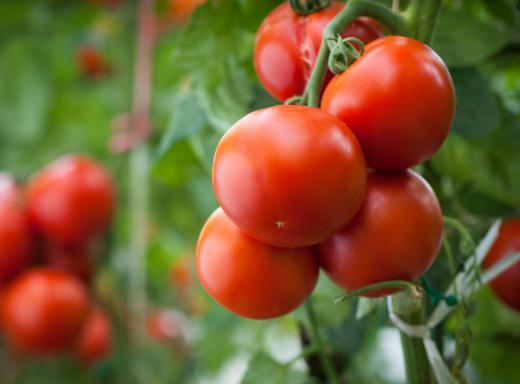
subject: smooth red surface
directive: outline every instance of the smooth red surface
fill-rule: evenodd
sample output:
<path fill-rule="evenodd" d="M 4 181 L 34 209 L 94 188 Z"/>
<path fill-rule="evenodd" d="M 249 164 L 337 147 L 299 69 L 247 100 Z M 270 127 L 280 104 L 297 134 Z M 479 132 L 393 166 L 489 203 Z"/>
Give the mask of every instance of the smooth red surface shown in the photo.
<path fill-rule="evenodd" d="M 262 84 L 271 95 L 281 101 L 296 95 L 301 95 L 314 66 L 322 39 L 322 33 L 326 26 L 345 5 L 335 0 L 330 7 L 305 17 L 296 14 L 286 1 L 273 10 L 265 19 L 257 32 L 254 56 L 255 69 Z M 384 29 L 377 21 L 364 17 L 357 19 L 344 30 L 342 35 L 357 37 L 366 44 L 382 36 Z M 330 72 L 327 81 L 333 76 Z"/>
<path fill-rule="evenodd" d="M 100 307 L 94 307 L 90 312 L 84 323 L 81 333 L 76 343 L 75 352 L 79 360 L 84 364 L 89 365 L 105 358 L 111 353 L 113 346 L 113 332 L 111 323 L 106 313 Z"/>
<path fill-rule="evenodd" d="M 490 268 L 493 264 L 511 253 L 520 252 L 520 218 L 505 220 L 501 225 L 498 236 L 490 250 L 483 264 L 486 269 Z M 495 294 L 500 300 L 511 308 L 520 311 L 520 262 L 518 262 L 494 279 L 490 284 Z"/>
<path fill-rule="evenodd" d="M 19 189 L 14 180 L 10 175 L 4 173 L 0 173 L 0 285 L 4 284 L 25 268 L 31 261 L 34 257 L 35 246 L 29 223 L 26 214 L 22 191 Z"/>
<path fill-rule="evenodd" d="M 348 291 L 389 280 L 414 280 L 424 273 L 434 261 L 441 245 L 443 233 L 443 220 L 440 206 L 435 194 L 425 180 L 411 170 L 399 174 L 387 175 L 374 172 L 368 174 L 367 193 L 365 202 L 357 215 L 345 228 L 317 247 L 320 264 L 331 279 L 338 285 Z M 370 296 L 378 296 L 387 292 L 374 293 Z"/>
<path fill-rule="evenodd" d="M 242 233 L 219 207 L 210 217 L 201 232 L 197 249 L 197 270 L 200 281 L 209 295 L 229 310 L 240 316 L 255 319 L 269 319 L 284 315 L 292 311 L 302 304 L 312 292 L 316 284 L 319 272 L 318 264 L 311 248 L 277 248 L 259 242 Z"/>
<path fill-rule="evenodd" d="M 44 254 L 44 261 L 47 266 L 56 269 L 71 273 L 86 283 L 89 284 L 95 272 L 95 268 L 93 257 L 85 247 L 67 249 L 51 246 Z"/>
<path fill-rule="evenodd" d="M 27 192 L 29 217 L 36 230 L 61 246 L 77 246 L 84 245 L 90 238 L 107 230 L 112 218 L 115 207 L 115 193 L 113 181 L 104 167 L 92 159 L 77 155 L 69 155 L 56 160 L 44 168 L 31 179 Z"/>
<path fill-rule="evenodd" d="M 354 132 L 360 143 L 369 166 L 375 169 L 389 171 L 402 170 L 427 160 L 439 149 L 449 132 L 454 115 L 455 99 L 453 84 L 447 68 L 439 56 L 427 46 L 415 40 L 405 37 L 392 36 L 379 39 L 366 46 L 365 54 L 342 74 L 334 78 L 325 90 L 322 101 L 322 108 L 340 118 Z"/>
<path fill-rule="evenodd" d="M 361 205 L 365 195 L 366 173 L 364 158 L 354 135 L 341 121 L 320 109 L 293 105 L 281 105 L 253 112 L 240 120 L 224 135 L 217 148 L 213 166 L 213 187 L 217 199 L 226 213 L 238 227 L 249 235 L 270 245 L 291 247 L 313 245 L 323 240 L 345 225 L 354 215 Z"/>
<path fill-rule="evenodd" d="M 89 301 L 87 292 L 82 283 L 70 274 L 60 271 L 42 268 L 28 271 L 21 275 L 4 291 L 1 304 L 1 318 L 4 333 L 12 346 L 23 353 L 37 355 L 48 355 L 67 351 L 73 344 L 81 329 L 89 311 Z"/>

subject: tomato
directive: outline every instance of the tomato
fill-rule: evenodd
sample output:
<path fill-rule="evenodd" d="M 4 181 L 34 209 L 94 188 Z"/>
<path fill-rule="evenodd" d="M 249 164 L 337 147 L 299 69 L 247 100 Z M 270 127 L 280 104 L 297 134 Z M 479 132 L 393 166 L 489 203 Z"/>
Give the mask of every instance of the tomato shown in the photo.
<path fill-rule="evenodd" d="M 192 269 L 190 259 L 187 257 L 182 257 L 174 262 L 171 267 L 170 272 L 170 279 L 172 284 L 175 289 L 188 290 L 192 285 Z"/>
<path fill-rule="evenodd" d="M 355 137 L 342 122 L 320 109 L 293 105 L 279 105 L 251 113 L 236 123 L 223 137 L 216 150 L 213 167 L 213 185 L 216 197 L 225 212 L 241 230 L 260 241 L 276 246 L 295 247 L 315 244 L 331 235 L 345 225 L 354 215 L 361 205 L 365 195 L 366 173 L 363 155 Z"/>
<path fill-rule="evenodd" d="M 223 306 L 238 315 L 253 319 L 269 319 L 284 315 L 292 311 L 302 304 L 312 292 L 316 284 L 319 272 L 318 264 L 311 247 L 297 248 L 280 248 L 261 243 L 242 233 L 219 207 L 210 217 L 201 232 L 197 248 L 197 272 L 200 280 L 207 293 Z"/>
<path fill-rule="evenodd" d="M 169 14 L 173 23 L 183 23 L 189 20 L 196 8 L 203 4 L 206 0 L 169 0 L 168 4 L 169 6 Z"/>
<path fill-rule="evenodd" d="M 516 218 L 504 221 L 501 225 L 498 236 L 488 253 L 483 264 L 486 269 L 490 268 L 493 264 L 497 262 L 501 259 L 512 253 L 520 252 L 520 218 Z M 500 300 L 511 308 L 520 311 L 520 261 L 512 266 L 501 274 L 490 283 L 490 285 L 495 294 Z"/>
<path fill-rule="evenodd" d="M 46 355 L 63 352 L 71 347 L 80 331 L 89 309 L 89 301 L 86 289 L 80 281 L 70 274 L 60 271 L 42 268 L 28 271 L 18 277 L 4 292 L 1 304 L 0 313 L 4 332 L 10 344 L 20 351 L 28 354 L 39 355 Z"/>
<path fill-rule="evenodd" d="M 86 319 L 80 334 L 76 342 L 75 349 L 75 353 L 77 357 L 83 364 L 88 365 L 92 364 L 107 357 L 110 353 L 113 347 L 113 333 L 111 324 L 107 315 L 100 307 L 93 307 Z"/>
<path fill-rule="evenodd" d="M 51 246 L 44 254 L 44 261 L 47 266 L 56 269 L 68 272 L 74 275 L 87 284 L 90 283 L 94 273 L 94 261 L 92 256 L 89 252 L 89 250 L 84 247 L 67 249 Z"/>
<path fill-rule="evenodd" d="M 110 64 L 99 50 L 93 46 L 89 45 L 83 45 L 79 47 L 76 53 L 76 61 L 80 72 L 83 76 L 88 78 L 97 77 L 110 74 L 111 70 Z"/>
<path fill-rule="evenodd" d="M 295 13 L 287 2 L 282 3 L 265 18 L 256 35 L 254 58 L 255 69 L 262 84 L 270 94 L 278 100 L 283 101 L 295 95 L 301 95 L 314 66 L 321 43 L 323 31 L 327 25 L 343 8 L 344 4 L 338 1 L 333 1 L 330 7 L 305 17 Z M 383 36 L 383 28 L 377 21 L 364 17 L 357 19 L 344 30 L 342 35 L 356 37 L 366 43 Z M 332 77 L 332 73 L 328 74 L 327 81 Z"/>
<path fill-rule="evenodd" d="M 361 209 L 352 221 L 340 231 L 317 247 L 320 264 L 332 280 L 341 287 L 349 291 L 388 280 L 414 280 L 424 273 L 435 259 L 441 245 L 443 233 L 443 218 L 437 198 L 425 180 L 411 170 L 402 173 L 389 175 L 375 172 L 369 173 L 368 178 L 366 199 Z M 379 296 L 389 291 L 375 293 L 367 296 Z"/>
<path fill-rule="evenodd" d="M 427 46 L 415 40 L 405 37 L 391 36 L 379 39 L 367 45 L 364 55 L 340 75 L 334 78 L 325 90 L 322 101 L 322 108 L 338 117 L 354 132 L 360 143 L 367 161 L 368 166 L 379 170 L 390 171 L 402 170 L 427 160 L 438 150 L 447 136 L 454 116 L 455 100 L 453 84 L 447 68 L 439 56 Z"/>
<path fill-rule="evenodd" d="M 79 155 L 69 155 L 55 161 L 43 169 L 32 178 L 28 187 L 28 208 L 31 221 L 37 230 L 48 237 L 51 241 L 62 246 L 76 247 L 84 244 L 92 237 L 98 235 L 107 229 L 111 221 L 115 205 L 115 194 L 113 182 L 110 176 L 102 166 L 93 160 Z"/>
<path fill-rule="evenodd" d="M 182 327 L 180 318 L 175 311 L 162 309 L 150 312 L 147 317 L 146 322 L 146 328 L 148 336 L 153 340 L 158 342 L 165 343 L 176 342 L 182 340 Z"/>
<path fill-rule="evenodd" d="M 34 243 L 28 220 L 27 220 L 22 193 L 15 183 L 12 177 L 4 173 L 0 173 L 0 285 L 4 284 L 18 273 L 31 262 L 34 257 Z"/>

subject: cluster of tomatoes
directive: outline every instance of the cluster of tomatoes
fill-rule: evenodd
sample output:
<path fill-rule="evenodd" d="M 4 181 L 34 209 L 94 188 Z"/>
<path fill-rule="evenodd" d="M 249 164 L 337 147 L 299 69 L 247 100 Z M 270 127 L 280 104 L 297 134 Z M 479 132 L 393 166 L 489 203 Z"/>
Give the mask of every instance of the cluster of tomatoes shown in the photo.
<path fill-rule="evenodd" d="M 449 132 L 455 109 L 454 89 L 448 69 L 438 55 L 427 46 L 411 38 L 396 36 L 383 36 L 383 29 L 376 21 L 361 17 L 345 29 L 343 36 L 356 37 L 367 44 L 363 54 L 341 75 L 328 74 L 320 108 L 295 105 L 280 105 L 253 112 L 240 120 L 223 136 L 216 150 L 213 167 L 213 189 L 221 207 L 208 219 L 200 235 L 197 251 L 197 270 L 202 285 L 215 300 L 236 314 L 249 318 L 266 319 L 284 315 L 301 305 L 314 289 L 321 267 L 337 285 L 348 291 L 388 280 L 414 280 L 426 271 L 437 256 L 443 236 L 443 219 L 439 202 L 427 182 L 409 168 L 427 160 L 438 150 Z M 261 82 L 272 95 L 281 101 L 302 93 L 314 65 L 325 25 L 344 7 L 343 3 L 333 2 L 330 7 L 307 16 L 298 15 L 285 3 L 276 8 L 264 21 L 257 33 L 255 52 L 255 67 Z M 372 296 L 386 295 L 392 291 L 376 291 Z"/>
<path fill-rule="evenodd" d="M 17 352 L 32 356 L 47 356 L 72 352 L 82 363 L 90 364 L 104 357 L 110 352 L 112 344 L 112 329 L 107 314 L 91 299 L 88 288 L 94 271 L 94 258 L 99 248 L 101 237 L 108 230 L 115 208 L 116 200 L 114 184 L 105 168 L 90 158 L 74 155 L 69 155 L 56 160 L 33 175 L 25 187 L 19 186 L 9 174 L 0 173 L 0 283 L 2 291 L 0 303 L 0 327 L 9 345 Z"/>

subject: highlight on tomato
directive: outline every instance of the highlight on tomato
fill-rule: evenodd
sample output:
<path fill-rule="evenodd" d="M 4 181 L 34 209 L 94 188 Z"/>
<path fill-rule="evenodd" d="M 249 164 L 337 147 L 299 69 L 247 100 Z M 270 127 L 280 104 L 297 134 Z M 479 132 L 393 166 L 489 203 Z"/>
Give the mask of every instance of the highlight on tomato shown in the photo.
<path fill-rule="evenodd" d="M 0 305 L 0 317 L 3 331 L 10 345 L 17 350 L 28 355 L 41 356 L 53 355 L 69 351 L 77 338 L 89 311 L 90 305 L 87 291 L 82 283 L 72 275 L 65 272 L 46 268 L 40 268 L 27 271 L 16 278 L 4 291 Z"/>
<path fill-rule="evenodd" d="M 377 170 L 390 171 L 404 170 L 427 160 L 438 150 L 448 135 L 454 115 L 455 107 L 455 96 L 453 83 L 447 67 L 442 60 L 431 48 L 411 38 L 396 36 L 389 36 L 377 40 L 367 45 L 364 54 L 343 73 L 333 79 L 324 91 L 321 107 L 339 118 L 354 132 L 363 150 L 368 166 Z"/>
<path fill-rule="evenodd" d="M 332 281 L 347 291 L 386 281 L 397 280 L 413 280 L 424 274 L 436 258 L 441 245 L 443 233 L 443 218 L 439 203 L 433 191 L 426 181 L 415 172 L 406 171 L 398 174 L 387 174 L 372 172 L 368 174 L 367 193 L 363 205 L 353 220 L 336 234 L 320 244 L 316 248 L 320 264 Z M 372 297 L 392 293 L 389 291 L 380 291 L 365 295 Z"/>
<path fill-rule="evenodd" d="M 98 306 L 94 306 L 90 311 L 84 323 L 80 334 L 76 342 L 75 349 L 75 354 L 79 360 L 86 365 L 91 365 L 108 357 L 112 350 L 113 346 L 113 331 L 111 323 L 108 316 L 102 308 Z"/>
<path fill-rule="evenodd" d="M 45 167 L 33 176 L 30 181 L 27 189 L 28 211 L 31 222 L 37 231 L 48 238 L 52 242 L 63 247 L 77 247 L 85 245 L 90 239 L 106 231 L 110 225 L 115 208 L 116 201 L 114 184 L 107 170 L 93 159 L 78 155 L 70 155 L 59 158 Z"/>
<path fill-rule="evenodd" d="M 253 238 L 271 245 L 285 247 L 297 247 L 315 244 L 325 239 L 348 223 L 361 206 L 365 195 L 366 173 L 364 157 L 355 136 L 339 119 L 317 108 L 291 105 L 279 105 L 250 113 L 235 124 L 222 138 L 216 150 L 213 167 L 213 186 L 216 197 L 225 212 L 240 229 Z"/>
<path fill-rule="evenodd" d="M 345 5 L 338 1 L 333 1 L 329 7 L 307 16 L 301 16 L 294 12 L 288 2 L 284 2 L 276 8 L 265 18 L 256 35 L 254 61 L 256 72 L 264 88 L 276 99 L 283 101 L 293 96 L 302 94 L 314 66 L 321 42 L 323 32 L 328 23 L 342 10 Z M 376 20 L 365 17 L 359 17 L 346 27 L 341 36 L 346 37 L 356 37 L 366 44 L 384 35 L 384 27 Z M 326 83 L 332 78 L 332 73 L 328 72 Z"/>
<path fill-rule="evenodd" d="M 483 264 L 484 268 L 488 269 L 501 259 L 513 253 L 520 252 L 520 218 L 512 218 L 504 221 L 501 225 L 499 231 L 498 236 L 493 244 L 486 257 Z M 490 285 L 495 295 L 505 304 L 512 309 L 520 312 L 520 262 L 517 262 L 493 280 Z"/>
<path fill-rule="evenodd" d="M 199 280 L 207 293 L 228 310 L 240 316 L 253 319 L 270 319 L 285 315 L 297 308 L 310 296 L 317 282 L 319 271 L 318 263 L 310 247 L 294 248 L 280 248 L 261 243 L 242 233 L 219 207 L 209 218 L 203 228 L 198 241 L 196 261 Z"/>

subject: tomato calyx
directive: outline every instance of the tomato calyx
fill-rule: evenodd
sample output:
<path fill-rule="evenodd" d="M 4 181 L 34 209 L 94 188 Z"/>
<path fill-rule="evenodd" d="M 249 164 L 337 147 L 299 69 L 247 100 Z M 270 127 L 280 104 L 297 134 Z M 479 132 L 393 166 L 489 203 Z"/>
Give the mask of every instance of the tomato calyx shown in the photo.
<path fill-rule="evenodd" d="M 332 35 L 327 38 L 326 42 L 329 48 L 330 52 L 328 59 L 328 66 L 331 72 L 337 75 L 342 73 L 353 63 L 358 59 L 359 59 L 364 52 L 365 45 L 361 40 L 355 37 L 351 37 L 343 38 L 339 33 L 336 37 Z"/>
<path fill-rule="evenodd" d="M 290 5 L 294 12 L 300 15 L 305 16 L 309 15 L 309 14 L 317 12 L 326 8 L 331 4 L 331 0 L 289 0 Z"/>

